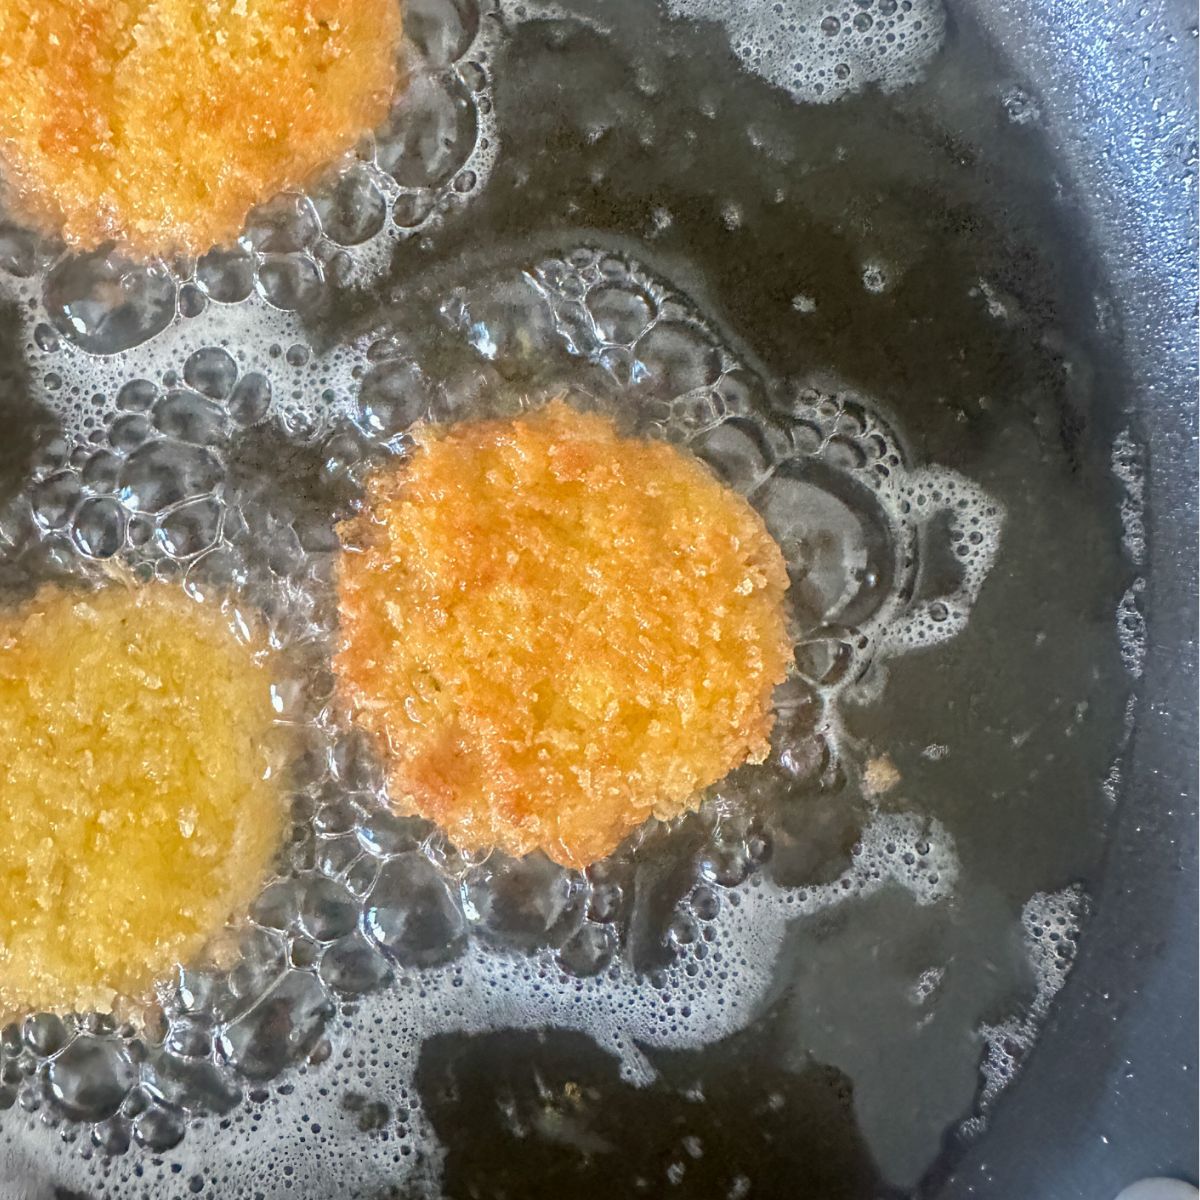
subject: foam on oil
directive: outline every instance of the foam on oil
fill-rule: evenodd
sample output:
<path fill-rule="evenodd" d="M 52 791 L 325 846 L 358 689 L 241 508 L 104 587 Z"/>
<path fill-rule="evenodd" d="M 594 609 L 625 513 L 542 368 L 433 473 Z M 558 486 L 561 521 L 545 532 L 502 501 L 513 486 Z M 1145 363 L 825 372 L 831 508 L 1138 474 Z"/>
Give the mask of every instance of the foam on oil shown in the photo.
<path fill-rule="evenodd" d="M 783 4 L 768 0 L 668 0 L 668 10 L 681 17 L 720 23 L 739 62 L 801 102 L 829 103 L 874 83 L 889 92 L 919 79 L 941 46 L 945 28 L 945 14 L 940 0 L 855 0 L 851 4 L 817 0 Z"/>

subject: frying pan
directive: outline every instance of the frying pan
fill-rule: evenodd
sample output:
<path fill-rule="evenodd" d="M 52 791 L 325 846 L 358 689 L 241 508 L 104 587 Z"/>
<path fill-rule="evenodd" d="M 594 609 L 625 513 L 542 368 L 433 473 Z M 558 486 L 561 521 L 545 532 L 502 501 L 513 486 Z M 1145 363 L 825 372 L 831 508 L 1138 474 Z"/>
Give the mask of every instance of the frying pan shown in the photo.
<path fill-rule="evenodd" d="M 1187 3 L 1087 5 L 1002 2 L 969 6 L 1036 84 L 1044 100 L 1055 147 L 1081 186 L 1082 207 L 1123 314 L 1128 369 L 1127 410 L 1143 422 L 1150 447 L 1148 524 L 1150 634 L 1138 732 L 1097 904 L 1097 920 L 1036 1054 L 985 1139 L 972 1149 L 940 1195 L 1108 1197 L 1142 1176 L 1196 1177 L 1196 785 L 1195 314 L 1196 303 L 1194 157 L 1196 110 L 1196 12 Z"/>
<path fill-rule="evenodd" d="M 1143 1176 L 1196 1177 L 1196 183 L 1196 12 L 1183 3 L 957 0 L 947 6 L 947 51 L 912 88 L 797 108 L 766 85 L 738 73 L 720 26 L 673 22 L 651 4 L 575 2 L 582 24 L 556 14 L 514 25 L 509 60 L 496 68 L 502 155 L 483 192 L 429 237 L 400 243 L 387 281 L 371 299 L 316 313 L 314 326 L 342 339 L 394 322 L 522 254 L 550 254 L 587 238 L 653 264 L 724 322 L 732 340 L 777 376 L 802 377 L 815 361 L 875 398 L 906 435 L 913 459 L 945 463 L 996 492 L 1010 509 L 1001 558 L 962 641 L 899 661 L 874 702 L 848 721 L 862 742 L 892 749 L 920 805 L 961 835 L 965 880 L 984 880 L 958 934 L 887 895 L 799 928 L 780 956 L 776 984 L 747 1028 L 685 1053 L 647 1051 L 660 1082 L 632 1089 L 587 1035 L 547 1029 L 437 1036 L 424 1045 L 415 1080 L 446 1154 L 441 1186 L 456 1196 L 624 1195 L 886 1197 L 1104 1200 Z M 979 1043 L 913 1042 L 896 1057 L 887 1040 L 889 955 L 906 937 L 951 939 L 962 962 L 1002 973 L 1003 953 L 980 949 L 1033 891 L 1079 884 L 1089 897 L 1074 964 L 1017 1076 L 978 1124 L 963 1126 L 977 1092 Z M 997 335 L 943 292 L 974 248 L 1031 313 L 1053 310 L 1054 338 Z M 820 290 L 878 230 L 921 245 L 893 301 Z M 1115 552 L 1120 534 L 1110 448 L 1123 435 L 1145 462 L 1145 558 L 1135 580 Z M 818 839 L 818 825 L 840 835 L 838 807 L 818 804 L 773 814 L 777 861 Z M 664 99 L 632 86 L 598 28 L 633 45 L 676 86 Z M 765 180 L 798 146 L 826 156 L 785 205 L 767 203 Z M 306 1176 L 323 1195 L 405 1195 L 405 1175 L 358 1191 L 336 1154 Z M 0 1194 L 71 1196 L 56 1165 L 23 1157 Z M 1148 634 L 1129 666 L 1118 653 L 1114 611 L 1129 587 Z M 592 151 L 573 104 L 612 95 Z M 220 1186 L 220 1137 L 211 1127 L 199 1190 Z M 167 1155 L 147 1159 L 172 1195 L 189 1182 Z M 674 224 L 646 225 L 647 196 L 670 195 Z M 1106 798 L 1100 785 L 1126 716 L 1131 730 Z M 698 112 L 705 116 L 686 167 L 670 166 Z M 371 1102 L 351 1108 L 363 1138 L 380 1137 Z M 809 324 L 787 324 L 808 308 L 790 297 L 801 284 L 818 298 Z M 284 1194 L 266 1131 L 260 1173 Z M 683 861 L 686 830 L 659 845 L 665 862 Z M 915 752 L 944 728 L 950 757 Z M 571 1121 L 547 1097 L 583 1097 Z M 308 461 L 267 443 L 302 479 Z M 749 153 L 774 136 L 782 139 L 777 160 Z M 543 1123 L 497 1119 L 498 1110 L 542 1114 Z M 1002 416 L 970 405 L 985 390 Z M 637 139 L 657 119 L 655 151 Z M 652 887 L 670 892 L 670 869 Z"/>

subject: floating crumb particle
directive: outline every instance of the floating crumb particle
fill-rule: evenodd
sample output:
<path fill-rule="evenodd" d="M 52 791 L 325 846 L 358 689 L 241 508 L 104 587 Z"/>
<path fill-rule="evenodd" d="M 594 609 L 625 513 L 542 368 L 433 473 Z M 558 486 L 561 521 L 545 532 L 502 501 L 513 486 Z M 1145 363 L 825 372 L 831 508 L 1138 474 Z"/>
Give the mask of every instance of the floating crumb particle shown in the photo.
<path fill-rule="evenodd" d="M 868 760 L 862 775 L 862 785 L 864 793 L 871 797 L 881 796 L 892 790 L 900 782 L 901 774 L 889 756 L 881 755 Z"/>

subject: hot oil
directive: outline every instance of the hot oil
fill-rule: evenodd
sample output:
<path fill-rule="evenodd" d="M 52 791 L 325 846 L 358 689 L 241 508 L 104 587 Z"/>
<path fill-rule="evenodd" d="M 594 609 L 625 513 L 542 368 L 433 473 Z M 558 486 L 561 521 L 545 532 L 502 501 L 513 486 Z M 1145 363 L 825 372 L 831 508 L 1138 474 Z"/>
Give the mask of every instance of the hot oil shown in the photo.
<path fill-rule="evenodd" d="M 281 714 L 303 731 L 289 846 L 258 903 L 235 970 L 188 969 L 165 991 L 161 1032 L 35 1021 L 5 1035 L 3 1150 L 28 1177 L 115 1195 L 444 1192 L 450 1194 L 880 1195 L 920 1188 L 930 1195 L 1031 1042 L 1070 963 L 1100 860 L 1129 684 L 1114 621 L 1132 572 L 1121 551 L 1104 310 L 1019 74 L 943 13 L 880 1 L 851 10 L 732 22 L 740 7 L 690 5 L 685 22 L 633 3 L 492 12 L 428 3 L 413 7 L 432 82 L 395 117 L 399 159 L 374 154 L 347 207 L 284 205 L 220 260 L 147 269 L 60 260 L 44 284 L 31 251 L 22 294 L 30 389 L 63 428 L 40 435 L 32 473 L 1 521 L 13 584 L 117 557 L 197 592 L 233 588 L 265 612 L 278 643 L 312 664 L 308 689 Z M 584 874 L 532 860 L 464 859 L 427 825 L 388 813 L 375 754 L 351 735 L 328 697 L 334 519 L 350 510 L 369 464 L 407 450 L 411 422 L 515 411 L 565 386 L 576 403 L 612 412 L 631 431 L 686 443 L 761 508 L 792 567 L 798 676 L 781 690 L 773 758 L 719 785 L 697 816 L 646 833 Z M 391 223 L 358 238 L 379 194 L 389 198 Z M 882 59 L 865 41 L 923 25 Z M 789 36 L 804 67 L 782 70 Z M 1136 479 L 1136 445 L 1119 462 Z"/>

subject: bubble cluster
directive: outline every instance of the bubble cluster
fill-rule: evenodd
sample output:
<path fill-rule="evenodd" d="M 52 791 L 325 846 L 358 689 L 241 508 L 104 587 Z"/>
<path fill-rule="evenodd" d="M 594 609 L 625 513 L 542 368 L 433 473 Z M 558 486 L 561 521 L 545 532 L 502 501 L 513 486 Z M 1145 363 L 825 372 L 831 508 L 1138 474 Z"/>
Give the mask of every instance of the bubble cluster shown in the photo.
<path fill-rule="evenodd" d="M 1122 528 L 1122 545 L 1131 562 L 1140 567 L 1146 556 L 1145 499 L 1146 450 L 1129 429 L 1120 432 L 1114 442 L 1110 460 L 1113 473 L 1121 485 L 1123 493 L 1119 509 Z"/>
<path fill-rule="evenodd" d="M 239 375 L 232 357 L 216 346 L 190 355 L 176 387 L 142 378 L 129 379 L 115 394 L 111 419 L 104 426 L 97 417 L 85 436 L 57 436 L 42 446 L 33 467 L 27 515 L 45 540 L 66 542 L 87 559 L 106 560 L 123 553 L 160 574 L 170 570 L 164 563 L 187 564 L 216 547 L 226 529 L 225 466 L 221 451 L 235 432 L 262 419 L 271 390 L 252 374 Z M 9 512 L 9 524 L 18 531 L 26 514 L 19 507 Z"/>
<path fill-rule="evenodd" d="M 1077 953 L 1080 928 L 1087 911 L 1087 899 L 1081 887 L 1075 885 L 1054 893 L 1036 892 L 1023 906 L 1021 920 L 1035 987 L 1034 999 L 1025 1011 L 998 1024 L 984 1026 L 981 1031 L 985 1044 L 985 1053 L 981 1068 L 983 1079 L 980 1108 L 985 1115 L 996 1098 L 1016 1075 L 1025 1056 L 1032 1047 L 1053 1001 L 1065 982 Z M 968 1131 L 979 1126 L 979 1119 L 968 1122 Z"/>
<path fill-rule="evenodd" d="M 787 404 L 796 454 L 778 467 L 761 501 L 774 534 L 804 572 L 797 585 L 817 595 L 813 602 L 822 625 L 801 643 L 810 677 L 827 686 L 861 679 L 872 663 L 890 654 L 936 645 L 961 633 L 998 552 L 1003 521 L 1003 508 L 974 483 L 943 467 L 908 467 L 903 449 L 889 422 L 854 392 L 804 387 Z M 952 561 L 954 570 L 933 576 L 925 564 L 935 551 Z"/>
<path fill-rule="evenodd" d="M 668 0 L 668 10 L 679 17 L 718 22 L 724 28 L 732 49 L 743 66 L 804 103 L 826 103 L 860 91 L 870 83 L 890 92 L 917 81 L 940 49 L 945 33 L 945 13 L 940 0 L 856 0 L 849 4 L 831 3 L 827 0 L 804 0 L 786 5 L 766 0 Z"/>
<path fill-rule="evenodd" d="M 1147 630 L 1142 598 L 1145 588 L 1145 580 L 1139 577 L 1127 589 L 1117 607 L 1117 625 L 1118 643 L 1122 661 L 1130 675 L 1135 679 L 1140 678 L 1143 672 L 1146 650 Z"/>

